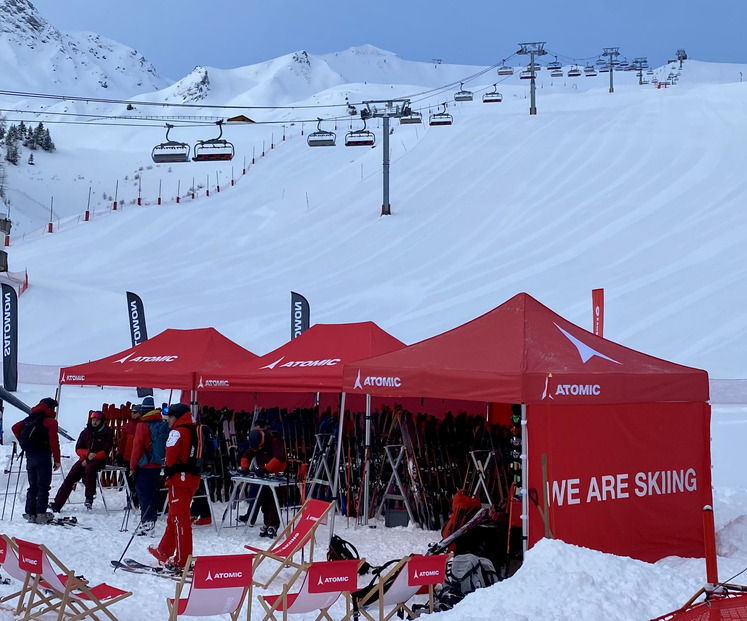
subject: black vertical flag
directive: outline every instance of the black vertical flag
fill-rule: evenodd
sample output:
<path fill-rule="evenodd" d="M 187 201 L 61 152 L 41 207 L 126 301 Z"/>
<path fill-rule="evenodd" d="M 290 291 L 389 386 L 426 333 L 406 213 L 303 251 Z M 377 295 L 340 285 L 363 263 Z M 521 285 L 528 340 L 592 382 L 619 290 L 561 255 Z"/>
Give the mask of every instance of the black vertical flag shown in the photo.
<path fill-rule="evenodd" d="M 291 340 L 301 335 L 304 331 L 308 329 L 310 324 L 310 309 L 309 304 L 305 297 L 295 292 L 291 292 Z"/>
<path fill-rule="evenodd" d="M 143 302 L 137 294 L 127 291 L 126 293 L 127 297 L 128 314 L 130 325 L 132 346 L 138 345 L 148 339 L 145 318 Z"/>
<path fill-rule="evenodd" d="M 17 368 L 17 338 L 18 326 L 17 295 L 15 290 L 11 285 L 2 283 L 2 314 L 3 365 L 3 384 L 6 390 L 13 392 L 17 390 L 18 373 Z"/>
<path fill-rule="evenodd" d="M 128 315 L 130 325 L 132 345 L 133 347 L 147 340 L 148 339 L 145 318 L 143 302 L 137 294 L 128 291 L 126 292 L 127 298 Z M 137 393 L 138 397 L 150 396 L 153 395 L 153 389 L 137 387 Z"/>

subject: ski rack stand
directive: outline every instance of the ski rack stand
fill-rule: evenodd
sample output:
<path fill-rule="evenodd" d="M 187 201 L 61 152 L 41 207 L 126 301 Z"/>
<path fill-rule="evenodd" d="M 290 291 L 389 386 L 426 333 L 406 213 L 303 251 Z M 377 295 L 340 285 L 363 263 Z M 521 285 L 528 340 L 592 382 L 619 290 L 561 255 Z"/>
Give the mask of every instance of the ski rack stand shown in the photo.
<path fill-rule="evenodd" d="M 415 519 L 402 483 L 398 470 L 405 453 L 405 449 L 403 445 L 388 445 L 384 447 L 386 458 L 392 468 L 392 473 L 386 486 L 384 494 L 376 512 L 375 517 L 380 518 L 387 500 L 401 500 L 405 507 L 411 524 L 419 524 Z M 395 488 L 400 493 L 388 493 L 394 482 Z M 396 458 L 394 455 L 396 451 Z"/>
<path fill-rule="evenodd" d="M 489 505 L 494 505 L 486 482 L 485 472 L 493 459 L 493 455 L 492 451 L 480 450 L 470 451 L 470 456 L 476 470 L 478 479 L 472 491 L 473 496 L 479 496 L 479 491 L 481 488 Z M 482 457 L 478 458 L 477 453 L 488 453 L 487 457 L 484 462 L 481 461 Z"/>
<path fill-rule="evenodd" d="M 329 460 L 330 454 L 335 454 L 331 449 L 335 447 L 336 435 L 327 433 L 328 434 L 317 434 L 315 447 L 311 462 L 313 465 L 311 470 L 307 479 L 308 488 L 306 493 L 306 497 L 313 498 L 313 493 L 318 485 L 322 485 L 330 487 L 333 478 Z"/>

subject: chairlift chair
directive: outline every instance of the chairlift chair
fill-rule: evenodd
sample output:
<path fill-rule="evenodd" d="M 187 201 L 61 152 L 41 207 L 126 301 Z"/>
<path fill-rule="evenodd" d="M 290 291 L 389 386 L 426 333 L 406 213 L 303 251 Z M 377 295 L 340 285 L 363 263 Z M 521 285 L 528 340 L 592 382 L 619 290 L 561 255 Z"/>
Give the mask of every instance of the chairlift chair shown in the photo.
<path fill-rule="evenodd" d="M 422 113 L 414 111 L 411 111 L 407 114 L 401 116 L 399 120 L 401 124 L 422 124 Z"/>
<path fill-rule="evenodd" d="M 580 67 L 579 69 L 578 65 L 573 65 L 569 70 L 567 75 L 569 76 L 567 77 L 580 77 L 582 73 Z"/>
<path fill-rule="evenodd" d="M 563 77 L 563 73 L 562 68 L 557 68 L 552 70 L 550 76 L 556 78 Z"/>
<path fill-rule="evenodd" d="M 520 75 L 520 79 L 532 79 L 533 75 L 531 69 L 526 69 L 521 71 Z"/>
<path fill-rule="evenodd" d="M 554 61 L 549 62 L 547 65 L 547 69 L 552 71 L 562 69 L 562 64 L 557 60 L 557 56 L 556 56 Z"/>
<path fill-rule="evenodd" d="M 503 64 L 498 68 L 497 73 L 500 76 L 508 76 L 513 75 L 514 72 L 512 67 L 505 65 L 505 61 L 503 61 Z"/>
<path fill-rule="evenodd" d="M 488 92 L 483 94 L 482 99 L 483 103 L 497 103 L 502 102 L 502 94 L 497 91 L 497 84 L 493 84 L 494 88 L 492 92 Z"/>
<path fill-rule="evenodd" d="M 434 126 L 453 125 L 453 117 L 446 112 L 448 104 L 444 103 L 442 112 L 435 113 L 430 115 L 429 120 L 429 126 Z"/>
<path fill-rule="evenodd" d="M 307 143 L 309 147 L 316 147 L 335 146 L 336 142 L 336 133 L 329 131 L 321 130 L 321 123 L 322 119 L 318 117 L 317 131 L 310 133 L 307 138 Z"/>
<path fill-rule="evenodd" d="M 375 137 L 374 133 L 366 129 L 366 118 L 363 118 L 364 125 L 362 129 L 350 131 L 345 135 L 345 146 L 374 146 L 375 142 Z"/>
<path fill-rule="evenodd" d="M 169 138 L 169 132 L 174 126 L 167 123 L 166 142 L 156 145 L 152 150 L 152 159 L 154 163 L 178 163 L 190 161 L 190 150 L 191 148 L 189 144 L 171 140 Z"/>
<path fill-rule="evenodd" d="M 596 61 L 596 65 L 601 66 L 607 64 L 607 62 L 605 59 L 600 57 Z"/>
<path fill-rule="evenodd" d="M 234 153 L 234 148 L 233 144 L 222 138 L 222 128 L 223 120 L 220 120 L 215 122 L 219 129 L 219 136 L 216 138 L 198 141 L 194 147 L 194 153 L 192 160 L 196 162 L 209 161 L 229 161 L 233 159 Z"/>
<path fill-rule="evenodd" d="M 473 92 L 463 89 L 463 83 L 460 83 L 460 90 L 454 94 L 454 101 L 458 102 L 465 101 L 473 101 Z"/>
<path fill-rule="evenodd" d="M 588 77 L 593 77 L 597 76 L 597 73 L 593 65 L 589 64 L 584 69 L 584 74 Z"/>
<path fill-rule="evenodd" d="M 605 73 L 610 72 L 610 65 L 604 65 L 599 68 L 599 72 L 601 73 Z"/>

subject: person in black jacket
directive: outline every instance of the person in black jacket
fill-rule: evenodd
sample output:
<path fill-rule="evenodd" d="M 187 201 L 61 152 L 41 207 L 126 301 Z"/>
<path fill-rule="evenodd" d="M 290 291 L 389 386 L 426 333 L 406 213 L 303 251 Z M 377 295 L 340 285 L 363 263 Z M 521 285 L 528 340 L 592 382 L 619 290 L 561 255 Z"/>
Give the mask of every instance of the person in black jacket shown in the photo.
<path fill-rule="evenodd" d="M 59 512 L 69 497 L 74 485 L 82 479 L 85 487 L 85 507 L 90 510 L 96 493 L 98 471 L 104 467 L 113 447 L 113 430 L 106 424 L 104 414 L 100 411 L 93 411 L 90 415 L 89 422 L 79 436 L 76 445 L 76 450 L 79 460 L 72 466 L 49 508 L 54 512 Z"/>
<path fill-rule="evenodd" d="M 285 471 L 287 459 L 283 438 L 279 433 L 269 428 L 254 427 L 247 436 L 247 449 L 241 458 L 241 474 L 250 474 L 260 477 L 270 474 L 277 474 Z M 260 529 L 260 537 L 275 538 L 280 521 L 276 505 L 270 487 L 262 486 L 259 493 L 259 504 L 263 514 L 264 524 Z M 248 513 L 239 517 L 239 521 L 246 521 L 250 518 Z"/>
<path fill-rule="evenodd" d="M 29 416 L 13 425 L 12 430 L 25 454 L 28 482 L 24 518 L 33 523 L 45 524 L 53 518 L 53 514 L 47 512 L 52 473 L 60 468 L 60 451 L 56 413 L 58 402 L 50 396 L 41 400 L 39 404 L 33 407 Z"/>

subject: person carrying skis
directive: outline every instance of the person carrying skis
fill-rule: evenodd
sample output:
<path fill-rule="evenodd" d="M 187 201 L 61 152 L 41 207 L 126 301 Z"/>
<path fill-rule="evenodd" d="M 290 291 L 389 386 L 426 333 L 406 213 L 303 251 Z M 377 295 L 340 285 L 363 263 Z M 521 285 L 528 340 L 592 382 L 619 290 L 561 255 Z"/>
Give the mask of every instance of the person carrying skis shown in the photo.
<path fill-rule="evenodd" d="M 140 503 L 141 519 L 140 524 L 136 532 L 138 536 L 153 535 L 158 515 L 159 496 L 162 480 L 161 469 L 165 466 L 166 444 L 170 431 L 168 423 L 163 419 L 161 410 L 156 408 L 152 397 L 145 397 L 140 407 L 142 414 L 138 420 L 130 454 L 130 474 L 134 479 L 136 492 Z"/>
<path fill-rule="evenodd" d="M 31 523 L 46 524 L 54 518 L 53 514 L 47 512 L 51 483 L 52 471 L 60 469 L 60 451 L 56 413 L 58 402 L 49 396 L 43 399 L 31 409 L 31 414 L 26 418 L 14 424 L 12 430 L 26 456 L 26 463 L 28 486 L 23 517 Z"/>
<path fill-rule="evenodd" d="M 91 510 L 96 493 L 98 472 L 105 466 L 109 455 L 112 451 L 114 435 L 112 430 L 106 423 L 104 413 L 97 410 L 90 413 L 88 424 L 81 433 L 76 443 L 76 452 L 78 456 L 78 460 L 71 468 L 49 507 L 54 512 L 60 512 L 70 495 L 75 484 L 82 479 L 85 487 L 85 508 Z"/>
<path fill-rule="evenodd" d="M 262 428 L 256 427 L 248 433 L 247 441 L 248 447 L 242 456 L 240 462 L 242 475 L 250 474 L 261 477 L 271 473 L 278 474 L 286 469 L 287 457 L 283 439 L 279 432 L 273 430 L 268 427 Z M 259 493 L 259 504 L 263 514 L 264 524 L 260 529 L 259 536 L 264 537 L 275 538 L 280 521 L 274 498 L 271 489 L 267 486 L 262 486 Z M 245 523 L 249 517 L 248 513 L 238 518 Z"/>
<path fill-rule="evenodd" d="M 122 426 L 117 444 L 117 448 L 115 460 L 118 466 L 124 467 L 129 487 L 132 492 L 132 503 L 136 509 L 139 505 L 139 501 L 135 487 L 135 483 L 131 473 L 135 469 L 135 464 L 131 464 L 131 456 L 134 439 L 138 423 L 142 414 L 155 409 L 154 401 L 152 396 L 146 396 L 141 405 L 135 404 L 131 407 L 130 419 Z"/>
<path fill-rule="evenodd" d="M 190 458 L 195 456 L 194 425 L 189 406 L 178 403 L 168 407 L 168 423 L 171 429 L 166 444 L 165 466 L 164 470 L 168 492 L 168 518 L 165 532 L 157 546 L 148 546 L 148 550 L 161 564 L 174 571 L 183 569 L 188 558 L 192 553 L 192 528 L 190 516 L 190 508 L 193 496 L 200 482 L 200 476 Z"/>

